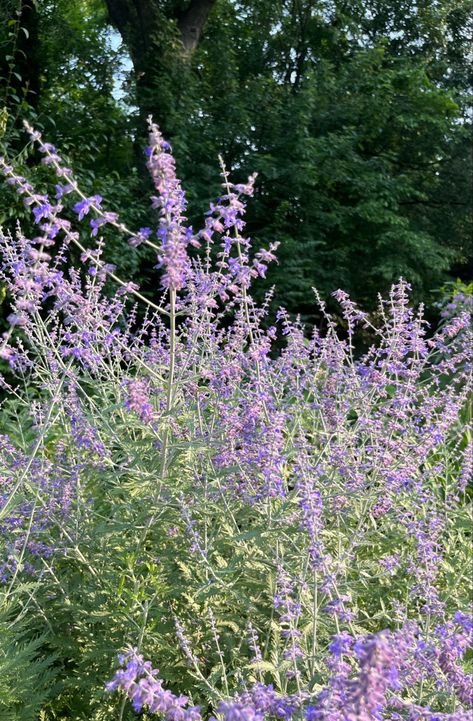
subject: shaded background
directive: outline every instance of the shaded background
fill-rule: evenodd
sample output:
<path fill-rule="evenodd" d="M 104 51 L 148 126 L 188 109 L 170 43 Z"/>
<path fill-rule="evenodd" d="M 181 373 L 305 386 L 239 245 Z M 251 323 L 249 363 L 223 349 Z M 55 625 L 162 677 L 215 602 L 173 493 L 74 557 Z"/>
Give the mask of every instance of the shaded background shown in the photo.
<path fill-rule="evenodd" d="M 155 224 L 148 198 L 151 188 L 144 172 L 142 149 L 146 141 L 146 117 L 151 112 L 172 143 L 183 185 L 188 190 L 190 220 L 197 230 L 209 201 L 219 194 L 218 154 L 222 154 L 236 182 L 257 170 L 256 197 L 249 202 L 247 231 L 258 245 L 280 240 L 279 260 L 259 287 L 259 293 L 276 283 L 276 300 L 309 321 L 314 320 L 313 285 L 325 297 L 341 286 L 367 309 L 374 307 L 377 295 L 402 275 L 413 285 L 415 300 L 433 304 L 433 290 L 456 277 L 466 280 L 472 276 L 471 237 L 471 65 L 472 3 L 461 0 L 360 0 L 190 0 L 0 0 L 0 143 L 42 190 L 51 176 L 49 169 L 36 167 L 36 159 L 20 124 L 27 117 L 70 161 L 87 193 L 103 194 L 109 210 L 116 210 L 132 228 Z M 158 284 L 153 255 L 128 248 L 124 240 L 107 230 L 107 260 L 119 264 L 122 274 L 139 281 L 145 294 L 153 294 Z M 0 219 L 8 228 L 19 218 L 27 230 L 31 219 L 14 192 L 2 185 Z"/>

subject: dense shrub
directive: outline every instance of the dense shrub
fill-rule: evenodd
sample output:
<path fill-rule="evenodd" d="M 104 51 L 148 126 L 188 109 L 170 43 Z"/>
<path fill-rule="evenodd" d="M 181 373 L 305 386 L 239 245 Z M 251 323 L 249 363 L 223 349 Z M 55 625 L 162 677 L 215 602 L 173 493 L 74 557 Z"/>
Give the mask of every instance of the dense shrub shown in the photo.
<path fill-rule="evenodd" d="M 17 687 L 44 656 L 50 665 L 27 702 L 4 693 L 0 699 L 13 719 L 73 719 L 132 719 L 135 711 L 194 721 L 213 715 L 228 721 L 274 718 L 335 721 L 467 719 L 472 695 L 470 589 L 471 437 L 467 427 L 471 373 L 469 317 L 466 313 L 451 318 L 431 337 L 421 314 L 409 307 L 409 286 L 401 279 L 373 317 L 365 315 L 342 290 L 335 293 L 345 322 L 341 332 L 326 312 L 323 326 L 307 337 L 301 324 L 281 309 L 274 320 L 251 299 L 251 284 L 274 258 L 275 244 L 254 251 L 244 233 L 244 198 L 252 194 L 253 180 L 234 186 L 222 168 L 223 190 L 198 233 L 186 226 L 185 201 L 168 144 L 151 123 L 147 162 L 158 193 L 151 200 L 159 215 L 158 229 L 126 230 L 115 213 L 103 210 L 100 196 L 85 197 L 54 147 L 29 130 L 59 180 L 54 199 L 33 189 L 4 159 L 2 172 L 30 206 L 39 229 L 36 237 L 2 235 L 2 274 L 12 309 L 0 349 L 5 368 L 1 451 L 2 607 L 29 625 L 30 652 L 17 674 Z M 157 251 L 162 294 L 150 300 L 108 263 L 99 229 L 107 223 L 126 236 L 131 246 L 145 243 Z M 88 219 L 93 243 L 85 247 L 74 227 L 73 216 Z M 14 633 L 0 655 L 0 669 L 19 655 Z M 372 341 L 363 357 L 355 355 L 355 334 L 360 326 Z M 66 263 L 70 246 L 81 248 L 81 267 Z M 146 305 L 145 319 L 138 322 L 137 303 Z"/>

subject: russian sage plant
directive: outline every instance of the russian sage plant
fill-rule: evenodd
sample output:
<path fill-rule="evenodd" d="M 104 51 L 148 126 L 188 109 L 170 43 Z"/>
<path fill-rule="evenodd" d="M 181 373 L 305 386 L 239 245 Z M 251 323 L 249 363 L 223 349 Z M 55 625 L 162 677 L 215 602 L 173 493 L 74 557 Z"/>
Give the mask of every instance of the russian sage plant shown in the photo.
<path fill-rule="evenodd" d="M 57 150 L 28 128 L 55 180 L 55 193 L 38 193 L 7 159 L 0 160 L 1 172 L 33 211 L 38 236 L 1 233 L 2 277 L 12 309 L 0 348 L 5 368 L 0 502 L 2 598 L 28 606 L 33 619 L 44 621 L 45 653 L 54 654 L 57 679 L 42 710 L 53 718 L 130 719 L 138 712 L 172 721 L 294 719 L 313 721 L 424 720 L 467 721 L 472 700 L 471 531 L 471 431 L 469 423 L 471 384 L 471 332 L 468 312 L 447 318 L 436 334 L 430 333 L 421 311 L 409 307 L 409 285 L 401 278 L 373 316 L 366 315 L 341 289 L 335 293 L 343 323 L 338 327 L 315 292 L 323 323 L 310 334 L 281 308 L 272 319 L 269 300 L 257 307 L 251 287 L 275 259 L 276 243 L 256 250 L 245 233 L 245 199 L 253 194 L 255 178 L 234 185 L 222 164 L 222 194 L 210 208 L 198 232 L 187 224 L 185 199 L 169 146 L 151 120 L 147 164 L 155 189 L 156 228 L 127 229 L 98 195 L 85 196 Z M 157 296 L 145 297 L 110 264 L 100 230 L 107 223 L 133 247 L 145 245 L 156 251 Z M 354 350 L 359 328 L 372 343 L 361 357 Z"/>

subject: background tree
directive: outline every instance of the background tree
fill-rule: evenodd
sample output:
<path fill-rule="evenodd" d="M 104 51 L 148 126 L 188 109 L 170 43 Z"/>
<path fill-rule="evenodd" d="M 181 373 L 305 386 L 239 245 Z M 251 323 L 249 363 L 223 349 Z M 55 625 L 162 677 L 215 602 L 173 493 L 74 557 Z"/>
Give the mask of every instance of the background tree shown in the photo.
<path fill-rule="evenodd" d="M 152 0 L 106 0 L 110 20 L 120 33 L 129 51 L 133 63 L 136 86 L 136 101 L 140 111 L 139 118 L 144 126 L 149 113 L 153 115 L 166 135 L 171 136 L 182 126 L 186 113 L 189 109 L 188 98 L 191 56 L 199 44 L 208 19 L 216 0 L 193 0 L 189 2 Z"/>
<path fill-rule="evenodd" d="M 36 108 L 39 102 L 41 62 L 39 55 L 38 14 L 36 3 L 32 0 L 3 0 L 0 4 L 0 11 L 3 21 L 0 27 L 0 88 L 3 107 L 7 109 L 12 115 L 16 116 L 19 104 L 23 101 L 32 108 Z"/>
<path fill-rule="evenodd" d="M 469 167 L 464 145 L 470 124 L 464 111 L 467 83 L 465 68 L 467 31 L 460 32 L 462 14 L 467 17 L 467 3 L 436 3 L 436 12 L 427 5 L 404 15 L 405 7 L 386 12 L 386 3 L 333 3 L 288 1 L 277 3 L 219 3 L 208 24 L 206 35 L 193 60 L 202 80 L 202 109 L 189 118 L 182 147 L 174 142 L 198 198 L 204 189 L 192 183 L 197 176 L 208 187 L 209 173 L 208 160 L 222 150 L 228 165 L 244 174 L 255 168 L 259 173 L 257 200 L 251 205 L 250 230 L 255 235 L 281 240 L 281 270 L 271 273 L 289 306 L 309 315 L 312 302 L 311 286 L 317 284 L 325 295 L 340 285 L 353 292 L 358 299 L 371 303 L 379 287 L 385 287 L 402 273 L 414 283 L 418 297 L 426 295 L 453 263 L 464 263 L 469 250 Z M 451 183 L 448 195 L 443 192 L 447 182 Z M 457 200 L 449 203 L 453 191 Z M 459 81 L 449 81 L 455 74 Z"/>
<path fill-rule="evenodd" d="M 37 32 L 31 50 L 41 57 L 38 91 L 35 98 L 36 123 L 68 153 L 86 187 L 107 197 L 109 204 L 135 226 L 155 223 L 147 202 L 148 182 L 140 172 L 146 117 L 151 112 L 172 141 L 181 175 L 189 192 L 191 222 L 197 223 L 203 207 L 219 189 L 217 154 L 221 153 L 236 179 L 258 170 L 256 195 L 249 209 L 248 232 L 260 240 L 279 240 L 281 264 L 269 273 L 267 284 L 278 283 L 277 299 L 309 319 L 312 313 L 312 286 L 316 285 L 325 296 L 341 285 L 366 305 L 402 274 L 413 283 L 417 298 L 430 300 L 430 291 L 454 274 L 466 278 L 471 264 L 471 194 L 469 90 L 471 83 L 468 40 L 471 30 L 471 4 L 466 0 L 385 3 L 377 0 L 262 0 L 258 2 L 226 0 L 78 0 L 37 0 Z M 154 293 L 153 256 L 123 250 L 123 240 L 110 235 L 108 254 L 139 280 L 145 292 Z M 132 65 L 122 89 L 120 81 L 127 51 Z M 18 212 L 10 196 L 8 203 L 10 216 Z"/>

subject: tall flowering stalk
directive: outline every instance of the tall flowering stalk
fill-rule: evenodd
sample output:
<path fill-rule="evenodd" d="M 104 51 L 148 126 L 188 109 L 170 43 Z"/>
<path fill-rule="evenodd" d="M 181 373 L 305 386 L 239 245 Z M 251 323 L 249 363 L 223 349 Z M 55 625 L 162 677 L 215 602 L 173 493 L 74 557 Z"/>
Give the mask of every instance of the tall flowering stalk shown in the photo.
<path fill-rule="evenodd" d="M 170 324 L 169 347 L 169 371 L 166 395 L 166 413 L 170 412 L 173 402 L 176 353 L 176 292 L 185 287 L 190 271 L 190 263 L 187 250 L 192 234 L 192 229 L 184 227 L 186 202 L 184 191 L 176 175 L 175 163 L 169 143 L 164 140 L 157 125 L 149 118 L 149 145 L 146 149 L 148 169 L 158 194 L 151 198 L 153 208 L 158 209 L 160 218 L 157 234 L 161 244 L 161 251 L 158 257 L 159 263 L 164 269 L 162 284 L 169 292 L 169 312 Z M 168 443 L 169 433 L 166 428 L 163 444 L 161 476 L 166 476 L 168 457 Z"/>
<path fill-rule="evenodd" d="M 149 145 L 146 150 L 147 160 L 147 166 L 158 194 L 151 198 L 153 208 L 159 210 L 160 220 L 157 235 L 161 243 L 162 250 L 158 258 L 164 269 L 164 273 L 162 281 L 164 287 L 174 292 L 184 287 L 190 271 L 190 263 L 186 248 L 192 240 L 192 229 L 184 225 L 186 219 L 185 215 L 186 203 L 185 194 L 176 175 L 175 161 L 171 152 L 171 146 L 163 138 L 157 125 L 149 118 Z"/>

